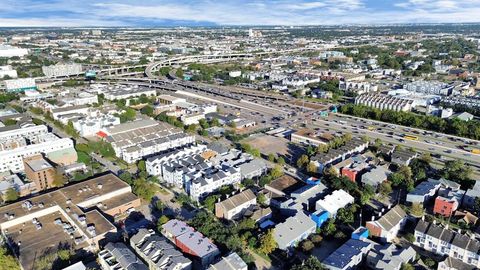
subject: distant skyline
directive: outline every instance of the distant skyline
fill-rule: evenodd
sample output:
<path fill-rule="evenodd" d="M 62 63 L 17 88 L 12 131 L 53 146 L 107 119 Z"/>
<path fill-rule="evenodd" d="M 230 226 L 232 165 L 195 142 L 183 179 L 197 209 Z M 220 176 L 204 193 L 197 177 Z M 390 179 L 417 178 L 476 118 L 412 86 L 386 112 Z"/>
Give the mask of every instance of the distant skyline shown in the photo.
<path fill-rule="evenodd" d="M 480 0 L 457 1 L 449 0 L 320 0 L 316 1 L 296 0 L 184 0 L 118 0 L 114 1 L 92 0 L 88 1 L 68 0 L 2 0 L 0 7 L 0 27 L 46 27 L 123 26 L 143 27 L 154 26 L 204 26 L 227 25 L 329 25 L 352 24 L 390 24 L 413 23 L 465 23 L 480 22 Z"/>

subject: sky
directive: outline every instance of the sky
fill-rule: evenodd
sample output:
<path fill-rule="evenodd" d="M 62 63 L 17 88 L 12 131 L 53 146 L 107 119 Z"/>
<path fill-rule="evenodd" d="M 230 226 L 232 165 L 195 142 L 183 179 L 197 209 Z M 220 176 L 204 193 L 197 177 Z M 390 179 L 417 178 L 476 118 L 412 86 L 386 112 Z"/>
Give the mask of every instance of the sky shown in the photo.
<path fill-rule="evenodd" d="M 466 0 L 462 1 L 454 0 L 168 0 L 58 0 L 0 0 L 0 27 L 29 27 L 36 26 L 40 27 L 127 26 L 138 27 L 161 26 L 204 26 L 227 25 L 332 25 L 355 24 L 387 24 L 410 23 L 459 23 L 480 22 L 480 0 Z"/>

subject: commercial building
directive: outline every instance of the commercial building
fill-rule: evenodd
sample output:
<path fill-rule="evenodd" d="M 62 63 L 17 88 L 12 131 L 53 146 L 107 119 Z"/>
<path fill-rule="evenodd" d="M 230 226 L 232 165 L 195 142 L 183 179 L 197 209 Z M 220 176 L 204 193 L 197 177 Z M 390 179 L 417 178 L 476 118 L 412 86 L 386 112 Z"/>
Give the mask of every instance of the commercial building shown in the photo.
<path fill-rule="evenodd" d="M 116 228 L 104 215 L 113 218 L 122 216 L 140 205 L 140 199 L 133 194 L 129 185 L 112 174 L 107 174 L 68 186 L 37 196 L 22 200 L 0 208 L 0 227 L 2 234 L 7 237 L 9 246 L 18 248 L 19 259 L 23 269 L 31 269 L 37 254 L 56 248 L 62 244 L 70 245 L 74 249 L 85 249 L 89 251 L 97 251 L 103 239 L 110 240 L 116 237 Z"/>
<path fill-rule="evenodd" d="M 382 241 L 387 242 L 391 242 L 397 235 L 400 230 L 402 230 L 407 220 L 407 215 L 400 205 L 397 205 L 391 209 L 377 220 L 375 220 L 375 216 L 373 216 L 371 221 L 366 222 L 366 227 L 369 231 L 371 236 L 377 237 Z"/>
<path fill-rule="evenodd" d="M 130 238 L 130 245 L 135 251 L 148 265 L 150 270 L 189 270 L 192 268 L 192 264 L 191 260 L 187 258 L 179 251 L 165 238 L 157 234 L 152 230 L 142 229 L 141 229 L 135 235 Z"/>
<path fill-rule="evenodd" d="M 76 75 L 82 73 L 82 65 L 77 63 L 73 63 L 71 64 L 59 64 L 48 66 L 42 66 L 42 70 L 45 76 L 48 77 L 60 77 L 72 75 Z"/>
<path fill-rule="evenodd" d="M 238 216 L 243 214 L 246 210 L 252 206 L 256 205 L 256 197 L 254 193 L 253 193 L 251 189 L 247 189 L 233 196 L 229 197 L 223 201 L 215 204 L 215 215 L 219 218 L 230 220 Z"/>
<path fill-rule="evenodd" d="M 301 211 L 298 211 L 296 215 L 288 218 L 285 222 L 277 224 L 274 230 L 274 237 L 279 249 L 288 250 L 293 247 L 301 241 L 306 238 L 311 234 L 315 232 L 316 228 L 316 223 Z"/>
<path fill-rule="evenodd" d="M 102 270 L 127 270 L 131 269 L 140 270 L 148 270 L 149 268 L 122 242 L 115 243 L 109 243 L 105 246 L 103 250 L 98 253 L 98 260 L 100 264 Z"/>
<path fill-rule="evenodd" d="M 464 207 L 470 208 L 470 209 L 474 207 L 476 198 L 479 198 L 480 196 L 480 181 L 476 181 L 476 182 L 473 188 L 472 189 L 468 189 L 466 192 L 462 203 Z"/>
<path fill-rule="evenodd" d="M 104 128 L 96 134 L 110 142 L 115 152 L 117 157 L 121 158 L 130 164 L 146 156 L 148 156 L 171 149 L 191 144 L 195 142 L 195 136 L 184 133 L 180 130 L 165 123 L 160 123 L 151 119 L 144 119 Z"/>
<path fill-rule="evenodd" d="M 25 157 L 23 161 L 24 163 L 24 169 L 26 177 L 33 182 L 34 182 L 38 190 L 42 191 L 53 187 L 53 183 L 56 175 L 56 171 L 54 167 L 46 160 L 45 160 L 41 154 L 38 154 L 33 156 Z"/>
<path fill-rule="evenodd" d="M 3 78 L 7 77 L 7 76 L 11 78 L 17 78 L 18 75 L 16 70 L 11 67 L 13 66 L 7 65 L 5 66 L 0 66 L 0 79 Z"/>
<path fill-rule="evenodd" d="M 4 197 L 9 189 L 14 189 L 18 194 L 21 197 L 29 195 L 34 192 L 36 192 L 36 187 L 35 183 L 31 182 L 22 181 L 16 174 L 12 174 L 8 172 L 2 172 L 4 173 L 0 173 L 0 196 Z"/>
<path fill-rule="evenodd" d="M 20 79 L 16 79 L 6 80 L 4 81 L 7 92 L 22 92 L 30 90 L 35 90 L 37 89 L 35 81 L 33 78 L 22 78 Z"/>
<path fill-rule="evenodd" d="M 354 269 L 361 264 L 363 260 L 366 256 L 373 246 L 372 242 L 354 239 L 350 239 L 326 258 L 321 262 L 327 269 L 334 270 L 343 270 Z"/>
<path fill-rule="evenodd" d="M 190 227 L 185 222 L 175 219 L 173 219 L 162 225 L 162 234 L 179 248 L 183 252 L 192 256 L 194 256 L 201 266 L 205 267 L 214 262 L 220 254 L 220 252 L 216 245 L 212 243 L 212 241 Z"/>
<path fill-rule="evenodd" d="M 382 110 L 405 111 L 410 111 L 413 107 L 413 100 L 404 99 L 394 96 L 376 93 L 371 93 L 367 94 L 360 95 L 355 98 L 355 104 L 362 105 Z"/>
<path fill-rule="evenodd" d="M 241 258 L 237 253 L 234 252 L 223 258 L 218 262 L 216 263 L 211 265 L 208 269 L 209 270 L 247 270 L 248 266 Z"/>
<path fill-rule="evenodd" d="M 53 134 L 48 132 L 45 125 L 22 127 L 17 126 L 12 126 L 0 128 L 0 153 L 0 172 L 10 171 L 15 172 L 22 172 L 24 168 L 23 158 L 38 154 L 43 154 L 52 162 L 62 165 L 68 165 L 76 162 L 77 158 L 77 154 L 72 140 L 68 138 L 60 138 Z"/>
<path fill-rule="evenodd" d="M 443 226 L 439 224 L 431 223 L 421 220 L 420 220 L 416 226 L 414 234 L 415 238 L 414 244 L 426 250 L 443 256 L 447 256 L 477 268 L 480 267 L 480 242 L 474 238 L 456 231 L 448 229 L 448 225 Z"/>
<path fill-rule="evenodd" d="M 23 48 L 15 47 L 7 45 L 0 45 L 0 57 L 10 58 L 13 57 L 22 57 L 28 54 L 28 50 Z"/>

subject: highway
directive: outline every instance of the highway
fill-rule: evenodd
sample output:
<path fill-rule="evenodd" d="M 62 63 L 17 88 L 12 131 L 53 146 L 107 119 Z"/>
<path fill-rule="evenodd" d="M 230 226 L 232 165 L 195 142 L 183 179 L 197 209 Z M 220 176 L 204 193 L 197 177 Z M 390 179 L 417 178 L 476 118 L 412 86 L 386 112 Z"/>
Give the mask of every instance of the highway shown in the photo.
<path fill-rule="evenodd" d="M 365 136 L 374 140 L 378 138 L 383 142 L 401 146 L 407 148 L 413 148 L 421 152 L 431 153 L 434 158 L 443 163 L 448 160 L 456 159 L 464 161 L 474 169 L 476 176 L 480 175 L 480 155 L 471 153 L 467 151 L 457 148 L 461 143 L 446 139 L 444 134 L 437 134 L 432 135 L 414 134 L 420 139 L 416 140 L 405 140 L 403 137 L 403 131 L 404 127 L 382 123 L 376 123 L 372 122 L 368 125 L 369 120 L 363 120 L 367 123 L 363 123 L 361 120 L 348 118 L 342 115 L 331 115 L 327 118 L 315 116 L 306 117 L 312 119 L 306 121 L 306 127 L 314 129 L 318 128 L 320 131 L 350 133 L 354 136 L 360 137 Z M 304 122 L 304 121 L 298 120 L 295 122 Z M 374 127 L 371 131 L 368 127 Z M 440 138 L 435 138 L 436 135 L 440 136 Z"/>

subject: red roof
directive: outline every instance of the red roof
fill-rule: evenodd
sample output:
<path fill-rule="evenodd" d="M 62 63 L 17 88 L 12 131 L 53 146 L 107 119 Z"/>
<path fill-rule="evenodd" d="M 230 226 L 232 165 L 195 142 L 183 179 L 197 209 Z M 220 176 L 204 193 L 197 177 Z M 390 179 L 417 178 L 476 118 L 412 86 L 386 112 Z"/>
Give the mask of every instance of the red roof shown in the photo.
<path fill-rule="evenodd" d="M 100 131 L 96 133 L 97 135 L 98 136 L 104 138 L 108 136 L 105 132 L 101 131 Z"/>

